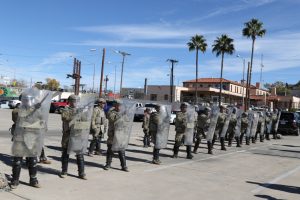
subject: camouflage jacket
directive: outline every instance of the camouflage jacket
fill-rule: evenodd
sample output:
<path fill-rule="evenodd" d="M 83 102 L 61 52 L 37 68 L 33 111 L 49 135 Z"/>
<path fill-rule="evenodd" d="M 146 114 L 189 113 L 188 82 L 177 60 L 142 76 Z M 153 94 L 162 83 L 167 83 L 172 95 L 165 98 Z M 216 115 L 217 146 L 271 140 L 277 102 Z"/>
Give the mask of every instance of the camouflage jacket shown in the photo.
<path fill-rule="evenodd" d="M 217 122 L 216 130 L 222 130 L 223 127 L 226 119 L 226 114 L 224 113 L 219 113 L 218 119 Z"/>
<path fill-rule="evenodd" d="M 108 138 L 107 142 L 108 144 L 112 144 L 114 136 L 115 130 L 116 126 L 115 128 L 116 123 L 118 120 L 122 120 L 122 116 L 120 112 L 116 111 L 114 107 L 113 107 L 108 111 L 107 115 L 108 123 Z"/>
<path fill-rule="evenodd" d="M 91 128 L 92 132 L 97 133 L 105 133 L 107 129 L 107 120 L 103 109 L 99 107 L 95 107 L 93 111 L 91 122 Z"/>
<path fill-rule="evenodd" d="M 248 122 L 248 117 L 242 117 L 241 120 L 241 131 L 244 132 L 247 130 L 248 124 L 249 120 Z"/>
<path fill-rule="evenodd" d="M 181 112 L 177 112 L 175 120 L 175 131 L 178 133 L 184 133 L 187 127 L 187 114 L 186 112 L 184 113 L 180 111 Z"/>
<path fill-rule="evenodd" d="M 230 119 L 228 128 L 228 132 L 230 132 L 234 131 L 235 128 L 237 123 L 237 118 L 236 114 L 231 114 L 231 118 Z"/>
<path fill-rule="evenodd" d="M 159 114 L 158 112 L 155 112 L 151 113 L 149 120 L 149 132 L 152 133 L 156 133 L 158 128 L 159 118 Z"/>
<path fill-rule="evenodd" d="M 145 113 L 143 119 L 142 127 L 144 131 L 149 131 L 150 116 L 149 114 Z"/>
<path fill-rule="evenodd" d="M 205 129 L 209 124 L 209 118 L 206 114 L 202 113 L 203 114 L 198 115 L 197 120 L 197 128 L 200 129 Z"/>

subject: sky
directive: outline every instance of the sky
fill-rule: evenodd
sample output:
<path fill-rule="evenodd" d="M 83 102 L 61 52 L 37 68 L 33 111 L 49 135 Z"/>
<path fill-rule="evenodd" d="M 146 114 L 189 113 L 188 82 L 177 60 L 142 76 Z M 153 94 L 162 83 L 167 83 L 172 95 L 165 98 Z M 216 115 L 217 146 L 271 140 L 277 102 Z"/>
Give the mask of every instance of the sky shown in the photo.
<path fill-rule="evenodd" d="M 74 83 L 74 79 L 67 79 L 66 74 L 72 73 L 74 56 L 82 62 L 82 76 L 81 83 L 86 84 L 88 88 L 99 88 L 100 76 L 100 70 L 102 59 L 102 49 L 106 48 L 104 75 L 108 75 L 108 89 L 114 89 L 119 90 L 122 56 L 115 51 L 123 51 L 132 55 L 125 57 L 124 68 L 123 87 L 143 87 L 145 77 L 150 85 L 168 85 L 170 81 L 170 64 L 166 59 L 175 59 L 179 61 L 174 68 L 175 84 L 182 85 L 183 81 L 195 79 L 195 51 L 188 52 L 187 42 L 197 33 L 204 36 L 208 45 L 206 52 L 199 54 L 199 77 L 220 77 L 221 58 L 212 53 L 212 45 L 217 37 L 226 34 L 234 40 L 235 51 L 233 55 L 226 55 L 224 59 L 224 78 L 240 82 L 243 76 L 243 60 L 250 61 L 252 40 L 241 35 L 244 23 L 254 18 L 259 19 L 267 31 L 265 37 L 256 39 L 253 68 L 252 83 L 260 82 L 261 63 L 263 63 L 262 83 L 281 81 L 294 84 L 300 80 L 300 1 L 296 0 L 153 0 L 112 0 L 108 1 L 98 0 L 0 0 L 1 5 L 0 20 L 1 33 L 0 42 L 0 75 L 25 80 L 28 84 L 43 81 L 47 78 L 54 78 L 60 81 L 61 87 L 68 86 Z M 93 79 L 95 65 L 95 79 Z"/>

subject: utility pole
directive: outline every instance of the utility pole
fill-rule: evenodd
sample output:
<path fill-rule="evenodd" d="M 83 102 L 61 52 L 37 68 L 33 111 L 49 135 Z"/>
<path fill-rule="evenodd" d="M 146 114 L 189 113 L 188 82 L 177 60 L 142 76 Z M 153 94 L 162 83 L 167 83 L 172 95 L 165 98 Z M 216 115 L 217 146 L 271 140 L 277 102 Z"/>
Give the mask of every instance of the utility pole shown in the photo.
<path fill-rule="evenodd" d="M 106 50 L 104 47 L 103 49 L 102 62 L 101 71 L 100 86 L 99 98 L 100 97 L 102 97 L 102 91 L 103 77 L 104 69 L 105 55 Z"/>
<path fill-rule="evenodd" d="M 144 87 L 144 101 L 146 99 L 147 93 L 147 78 L 145 78 Z"/>
<path fill-rule="evenodd" d="M 172 104 L 173 100 L 173 95 L 174 79 L 174 63 L 178 63 L 178 61 L 173 59 L 169 59 L 166 61 L 171 63 L 171 67 L 170 82 L 170 101 Z"/>
<path fill-rule="evenodd" d="M 263 54 L 261 54 L 261 66 L 260 79 L 260 85 L 259 89 L 263 88 L 262 87 L 261 84 L 262 86 L 262 71 L 264 66 L 263 63 Z"/>
<path fill-rule="evenodd" d="M 250 72 L 250 62 L 248 62 L 247 76 L 246 91 L 246 103 L 245 101 L 246 105 L 244 111 L 247 111 L 249 109 L 250 105 L 250 89 L 251 85 L 249 84 Z"/>
<path fill-rule="evenodd" d="M 74 89 L 74 93 L 75 95 L 79 95 L 79 90 L 81 74 L 81 61 L 80 61 L 75 58 L 74 59 L 73 74 L 67 74 L 67 78 L 71 78 L 75 79 Z"/>
<path fill-rule="evenodd" d="M 109 80 L 108 76 L 107 74 L 104 80 L 105 82 L 105 96 L 107 93 L 107 83 Z"/>
<path fill-rule="evenodd" d="M 126 52 L 119 51 L 115 51 L 115 53 L 121 54 L 123 58 L 122 59 L 121 77 L 120 84 L 120 89 L 119 94 L 120 92 L 120 97 L 122 97 L 121 91 L 122 93 L 123 78 L 123 73 L 124 67 L 125 57 L 130 55 L 132 55 Z"/>

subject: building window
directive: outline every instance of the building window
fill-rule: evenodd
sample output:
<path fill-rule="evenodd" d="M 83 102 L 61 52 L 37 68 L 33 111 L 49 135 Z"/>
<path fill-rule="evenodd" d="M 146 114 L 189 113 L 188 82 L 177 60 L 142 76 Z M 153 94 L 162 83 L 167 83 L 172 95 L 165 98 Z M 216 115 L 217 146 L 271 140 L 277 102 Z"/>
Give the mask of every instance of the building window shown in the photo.
<path fill-rule="evenodd" d="M 166 95 L 168 94 L 164 95 L 164 100 L 168 100 L 168 95 Z"/>
<path fill-rule="evenodd" d="M 200 88 L 204 87 L 202 86 L 204 85 L 200 84 Z"/>
<path fill-rule="evenodd" d="M 230 90 L 232 93 L 232 85 L 230 85 Z"/>
<path fill-rule="evenodd" d="M 150 100 L 153 101 L 157 101 L 157 94 L 150 94 Z"/>

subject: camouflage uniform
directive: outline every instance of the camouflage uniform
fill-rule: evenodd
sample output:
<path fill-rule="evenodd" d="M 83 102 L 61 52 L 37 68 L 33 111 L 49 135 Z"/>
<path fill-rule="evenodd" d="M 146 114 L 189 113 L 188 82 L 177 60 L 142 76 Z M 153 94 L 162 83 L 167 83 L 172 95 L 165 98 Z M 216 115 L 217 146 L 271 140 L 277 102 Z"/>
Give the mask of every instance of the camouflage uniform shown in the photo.
<path fill-rule="evenodd" d="M 257 138 L 258 133 L 260 136 L 260 142 L 263 142 L 264 140 L 264 133 L 265 127 L 261 127 L 266 125 L 265 124 L 264 122 L 265 120 L 264 116 L 260 115 L 259 118 L 258 122 L 257 129 L 255 137 L 255 141 Z"/>
<path fill-rule="evenodd" d="M 249 121 L 248 120 L 248 113 L 244 112 L 242 115 L 241 122 L 241 133 L 240 140 L 240 144 L 243 144 L 243 139 L 245 134 L 246 134 Z"/>
<path fill-rule="evenodd" d="M 62 157 L 61 155 L 62 170 L 60 176 L 62 178 L 64 178 L 67 174 L 69 158 L 68 149 L 71 131 L 71 126 L 72 126 L 70 122 L 74 120 L 79 111 L 72 103 L 77 103 L 75 102 L 79 100 L 79 97 L 75 95 L 70 95 L 68 99 L 69 102 L 71 103 L 70 106 L 66 106 L 62 111 L 61 115 L 62 123 L 62 132 L 63 132 L 61 144 L 62 146 Z M 78 169 L 78 172 L 79 178 L 86 180 L 86 175 L 84 171 L 84 158 L 83 153 L 76 153 L 76 157 Z M 85 121 L 86 117 L 82 115 L 80 120 Z"/>
<path fill-rule="evenodd" d="M 271 132 L 273 136 L 273 139 L 277 139 L 277 135 L 276 126 L 278 119 L 278 114 L 277 112 L 279 111 L 275 110 L 272 114 L 271 119 L 272 126 L 271 127 Z"/>
<path fill-rule="evenodd" d="M 269 124 L 272 123 L 270 114 L 271 113 L 267 112 L 265 121 L 266 127 L 266 140 L 270 140 L 270 139 L 269 135 L 271 130 L 268 129 L 268 127 L 272 125 Z"/>
<path fill-rule="evenodd" d="M 237 122 L 237 118 L 236 113 L 232 113 L 231 116 L 227 132 L 229 141 L 228 142 L 228 147 L 231 147 L 233 138 L 235 133 L 235 129 Z"/>
<path fill-rule="evenodd" d="M 152 138 L 152 142 L 154 143 L 153 152 L 153 159 L 152 163 L 155 164 L 159 164 L 162 162 L 159 159 L 159 153 L 160 149 L 156 149 L 155 146 L 156 142 L 156 138 L 158 129 L 159 119 L 160 106 L 158 105 L 155 106 L 156 112 L 152 112 L 150 116 L 149 121 L 148 128 L 149 126 L 149 134 L 150 134 Z"/>
<path fill-rule="evenodd" d="M 120 119 L 122 116 L 120 112 L 116 107 L 117 106 L 118 107 L 119 106 L 121 102 L 118 100 L 116 100 L 113 107 L 109 110 L 107 114 L 108 124 L 108 134 L 107 145 L 106 162 L 104 169 L 107 170 L 112 167 L 111 166 L 112 158 L 114 153 L 112 149 L 112 145 L 114 140 L 115 129 L 115 125 L 116 121 Z M 123 171 L 128 171 L 126 164 L 125 150 L 119 150 L 118 153 L 121 165 Z"/>
<path fill-rule="evenodd" d="M 90 131 L 93 137 L 93 138 L 90 144 L 89 151 L 89 155 L 92 155 L 93 152 L 96 147 L 95 154 L 97 155 L 101 154 L 101 141 L 105 134 L 107 129 L 107 121 L 104 110 L 99 105 L 94 108 L 92 117 L 91 122 L 91 129 Z M 100 103 L 105 103 L 105 100 L 101 99 L 97 102 Z"/>
<path fill-rule="evenodd" d="M 224 110 L 222 111 L 221 109 L 221 112 L 219 114 L 216 127 L 214 134 L 214 136 L 212 142 L 212 148 L 217 138 L 220 138 L 221 146 L 221 150 L 226 150 L 225 145 L 225 138 L 223 137 L 221 137 L 222 130 L 226 119 L 226 113 L 225 115 Z M 224 109 L 226 108 L 222 107 L 220 107 Z"/>
<path fill-rule="evenodd" d="M 25 123 L 28 123 L 33 124 L 42 119 L 42 116 L 39 109 L 42 105 L 39 103 L 29 107 L 23 109 L 15 108 L 12 112 L 12 122 L 13 120 L 14 124 L 12 127 L 12 135 L 14 136 L 15 132 L 15 128 L 18 121 L 23 121 L 22 118 L 24 118 Z M 30 179 L 30 185 L 34 187 L 38 187 L 39 188 L 40 186 L 37 179 L 37 157 L 35 156 L 33 157 L 26 157 L 26 165 L 27 163 Z M 14 156 L 13 158 L 12 169 L 12 176 L 11 185 L 12 189 L 15 189 L 19 184 L 19 180 L 22 164 L 23 157 Z M 40 131 L 45 131 L 46 129 L 46 124 L 44 124 L 38 123 L 40 127 L 38 128 L 34 128 L 33 130 L 30 128 L 22 128 L 23 134 L 24 136 L 28 130 L 30 132 L 35 131 L 33 132 Z M 22 98 L 26 98 L 29 99 L 32 97 L 26 96 Z M 22 143 L 21 146 L 23 146 Z"/>
<path fill-rule="evenodd" d="M 209 116 L 208 109 L 206 112 L 199 115 L 198 114 L 196 125 L 197 129 L 196 136 L 196 140 L 193 152 L 194 153 L 196 154 L 198 149 L 201 142 L 201 139 L 206 137 L 206 135 L 205 134 L 209 126 L 210 121 Z"/>
<path fill-rule="evenodd" d="M 178 156 L 179 148 L 181 144 L 181 142 L 187 127 L 187 114 L 186 110 L 187 108 L 187 104 L 183 103 L 182 102 L 180 109 L 181 107 L 181 111 L 176 113 L 175 126 L 175 132 L 176 130 L 174 149 L 173 148 L 174 153 L 173 158 L 177 158 Z M 187 159 L 192 159 L 193 157 L 191 153 L 191 145 L 187 145 L 186 147 L 187 155 Z"/>
<path fill-rule="evenodd" d="M 151 118 L 148 112 L 148 109 L 144 114 L 142 126 L 144 134 L 144 135 L 143 141 L 144 147 L 148 148 L 146 147 L 151 146 L 150 141 L 151 143 L 151 133 L 149 132 L 149 128 L 150 118 Z"/>

